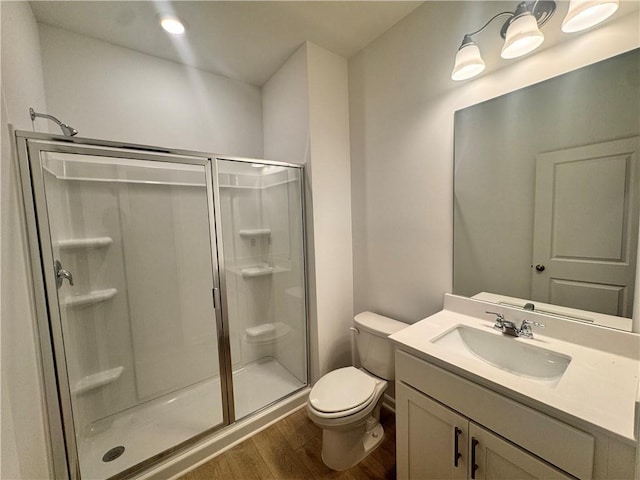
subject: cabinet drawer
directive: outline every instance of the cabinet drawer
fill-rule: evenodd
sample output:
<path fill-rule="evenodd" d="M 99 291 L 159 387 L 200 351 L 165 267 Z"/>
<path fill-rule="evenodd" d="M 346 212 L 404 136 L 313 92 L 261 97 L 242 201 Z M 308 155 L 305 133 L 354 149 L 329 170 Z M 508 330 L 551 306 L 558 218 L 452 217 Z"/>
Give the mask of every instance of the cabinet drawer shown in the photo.
<path fill-rule="evenodd" d="M 547 461 L 553 465 L 583 480 L 592 480 L 594 453 L 594 438 L 588 434 L 476 384 L 404 352 L 396 350 L 396 380 L 411 386 Z"/>

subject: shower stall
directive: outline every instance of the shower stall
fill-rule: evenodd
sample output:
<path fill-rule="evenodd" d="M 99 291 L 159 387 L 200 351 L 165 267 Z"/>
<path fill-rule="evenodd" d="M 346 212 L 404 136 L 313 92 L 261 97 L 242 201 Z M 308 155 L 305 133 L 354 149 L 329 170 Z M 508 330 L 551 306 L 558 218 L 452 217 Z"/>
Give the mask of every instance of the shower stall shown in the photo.
<path fill-rule="evenodd" d="M 17 132 L 16 136 L 29 233 L 39 331 L 56 478 L 122 478 L 131 475 L 304 388 L 308 381 L 308 362 L 303 205 L 303 172 L 301 166 L 99 141 Z"/>

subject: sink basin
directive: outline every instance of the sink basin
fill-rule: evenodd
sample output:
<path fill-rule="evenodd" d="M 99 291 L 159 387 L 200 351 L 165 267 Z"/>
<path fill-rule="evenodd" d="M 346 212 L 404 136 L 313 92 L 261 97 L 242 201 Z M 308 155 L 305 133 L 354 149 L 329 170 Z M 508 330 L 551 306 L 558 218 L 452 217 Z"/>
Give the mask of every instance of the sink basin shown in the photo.
<path fill-rule="evenodd" d="M 532 340 L 518 340 L 514 337 L 497 334 L 492 331 L 484 331 L 474 328 L 460 325 L 436 338 L 430 342 L 452 349 L 465 356 L 479 359 L 491 365 L 519 376 L 545 381 L 557 380 L 563 375 L 571 361 L 571 357 L 526 343 Z"/>

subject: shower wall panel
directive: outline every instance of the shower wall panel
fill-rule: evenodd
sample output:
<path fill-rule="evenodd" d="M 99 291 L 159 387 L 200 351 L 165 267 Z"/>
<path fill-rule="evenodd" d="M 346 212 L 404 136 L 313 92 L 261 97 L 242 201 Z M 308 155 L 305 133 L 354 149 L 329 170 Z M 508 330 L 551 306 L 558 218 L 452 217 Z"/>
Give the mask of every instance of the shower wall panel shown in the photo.
<path fill-rule="evenodd" d="M 80 306 L 68 309 L 64 318 L 69 344 L 69 370 L 76 385 L 93 374 L 122 367 L 119 380 L 105 387 L 78 395 L 78 405 L 83 411 L 78 417 L 91 423 L 131 407 L 140 402 L 212 377 L 219 371 L 216 332 L 210 327 L 211 306 L 198 299 L 211 298 L 211 292 L 194 291 L 198 286 L 211 284 L 211 269 L 202 259 L 210 255 L 210 245 L 200 239 L 208 237 L 208 225 L 199 221 L 208 215 L 206 203 L 201 201 L 202 187 L 134 184 L 112 184 L 87 181 L 63 181 L 48 173 L 47 193 L 51 204 L 65 206 L 60 209 L 52 208 L 52 236 L 60 240 L 79 238 L 110 238 L 113 242 L 106 248 L 79 249 L 55 247 L 62 264 L 74 274 L 73 296 L 90 294 L 90 292 L 116 290 L 112 298 L 91 308 Z"/>
<path fill-rule="evenodd" d="M 233 320 L 229 322 L 231 349 L 233 368 L 237 369 L 260 358 L 264 354 L 256 349 L 248 349 L 244 340 L 246 329 L 260 324 L 273 322 L 274 315 L 268 277 L 249 277 L 242 274 L 245 270 L 267 262 L 268 249 L 267 240 L 264 235 L 241 234 L 241 232 L 249 232 L 259 230 L 263 224 L 259 183 L 260 178 L 256 176 L 240 179 L 235 175 L 233 184 L 221 182 L 230 182 L 230 177 L 225 177 L 221 180 L 220 199 L 223 221 L 223 237 L 229 316 Z"/>
<path fill-rule="evenodd" d="M 90 424 L 136 404 L 137 398 L 133 365 L 133 353 L 130 338 L 130 320 L 126 294 L 127 282 L 124 273 L 124 262 L 121 227 L 118 215 L 118 191 L 114 186 L 92 182 L 61 180 L 46 170 L 47 200 L 55 207 L 50 209 L 51 234 L 55 258 L 59 259 L 64 267 L 73 273 L 74 283 L 73 290 L 65 281 L 59 292 L 63 305 L 72 301 L 74 297 L 111 289 L 116 292 L 110 300 L 91 307 L 84 305 L 63 307 L 62 319 L 67 341 L 67 360 L 72 393 L 76 399 L 76 420 L 83 422 L 75 426 L 86 433 L 91 433 Z M 122 367 L 119 380 L 106 388 L 82 391 L 87 380 L 97 372 L 107 371 Z M 105 248 L 85 248 L 69 246 L 67 242 L 87 238 L 109 238 L 112 242 Z"/>
<path fill-rule="evenodd" d="M 299 210 L 301 204 L 299 178 L 291 171 L 287 170 L 277 179 L 268 179 L 271 183 L 263 192 L 264 215 L 272 226 L 272 254 L 276 264 L 286 265 L 288 269 L 273 278 L 272 295 L 276 302 L 276 318 L 290 328 L 291 341 L 276 345 L 275 356 L 281 364 L 301 381 L 306 382 L 306 364 L 303 360 L 306 356 L 306 331 L 300 323 L 300 318 L 306 318 L 304 281 L 300 273 L 304 271 L 303 232 L 302 219 Z"/>
<path fill-rule="evenodd" d="M 213 298 L 210 291 L 196 291 L 212 283 L 210 265 L 202 260 L 210 257 L 210 245 L 202 240 L 208 238 L 208 224 L 201 221 L 208 216 L 206 203 L 202 202 L 203 186 L 180 186 L 129 184 L 120 202 L 122 229 L 127 240 L 124 248 L 131 317 L 136 319 L 131 326 L 138 400 L 145 400 L 192 384 L 214 376 L 218 372 L 217 343 L 216 331 L 211 328 L 212 305 L 201 300 Z"/>

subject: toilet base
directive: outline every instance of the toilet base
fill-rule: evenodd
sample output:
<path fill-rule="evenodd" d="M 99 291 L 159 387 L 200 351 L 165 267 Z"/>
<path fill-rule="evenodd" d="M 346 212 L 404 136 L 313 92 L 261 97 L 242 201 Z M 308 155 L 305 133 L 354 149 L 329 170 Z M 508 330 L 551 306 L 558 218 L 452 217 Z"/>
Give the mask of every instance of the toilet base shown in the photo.
<path fill-rule="evenodd" d="M 356 465 L 376 448 L 380 445 L 384 438 L 384 431 L 382 426 L 375 417 L 371 417 L 361 427 L 348 431 L 323 429 L 322 436 L 322 459 L 325 465 L 334 470 L 340 471 L 348 469 Z"/>

